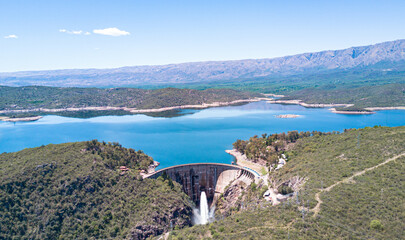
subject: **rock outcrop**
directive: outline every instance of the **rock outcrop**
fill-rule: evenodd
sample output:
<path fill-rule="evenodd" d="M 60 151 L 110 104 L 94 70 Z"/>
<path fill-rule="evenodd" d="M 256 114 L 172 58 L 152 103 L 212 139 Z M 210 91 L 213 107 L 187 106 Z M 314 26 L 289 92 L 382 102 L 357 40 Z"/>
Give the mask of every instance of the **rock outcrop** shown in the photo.
<path fill-rule="evenodd" d="M 224 192 L 217 201 L 216 206 L 216 211 L 217 215 L 227 216 L 229 215 L 240 206 L 240 199 L 244 190 L 245 190 L 247 186 L 245 182 L 237 180 L 233 182 L 225 189 L 225 191 Z"/>

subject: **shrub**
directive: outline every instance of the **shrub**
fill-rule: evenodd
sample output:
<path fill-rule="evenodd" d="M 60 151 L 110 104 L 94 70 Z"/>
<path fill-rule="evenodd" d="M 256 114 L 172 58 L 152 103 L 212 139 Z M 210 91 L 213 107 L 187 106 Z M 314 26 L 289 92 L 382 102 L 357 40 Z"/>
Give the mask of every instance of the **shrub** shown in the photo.
<path fill-rule="evenodd" d="M 218 239 L 220 237 L 219 233 L 215 232 L 216 233 L 212 234 L 212 238 L 214 239 Z"/>
<path fill-rule="evenodd" d="M 278 192 L 284 195 L 291 193 L 293 193 L 294 192 L 292 188 L 286 185 L 282 185 L 278 188 Z"/>
<path fill-rule="evenodd" d="M 253 193 L 254 192 L 257 190 L 257 184 L 254 182 L 252 182 L 250 186 Z"/>
<path fill-rule="evenodd" d="M 382 229 L 383 231 L 383 226 L 379 220 L 372 220 L 370 223 L 370 228 L 381 231 Z"/>
<path fill-rule="evenodd" d="M 268 190 L 268 188 L 264 186 L 264 188 L 263 186 L 259 194 L 259 198 L 263 198 L 264 193 Z"/>

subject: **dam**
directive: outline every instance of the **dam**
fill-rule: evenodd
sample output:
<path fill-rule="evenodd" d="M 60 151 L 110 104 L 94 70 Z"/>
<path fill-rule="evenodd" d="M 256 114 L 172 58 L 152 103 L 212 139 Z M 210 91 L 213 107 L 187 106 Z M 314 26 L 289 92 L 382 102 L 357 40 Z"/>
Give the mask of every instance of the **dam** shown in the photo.
<path fill-rule="evenodd" d="M 198 207 L 200 203 L 201 192 L 205 192 L 209 206 L 218 199 L 219 195 L 224 192 L 226 186 L 234 180 L 239 180 L 244 182 L 248 185 L 260 177 L 260 175 L 253 170 L 236 165 L 213 163 L 197 163 L 193 164 L 187 164 L 174 166 L 162 169 L 150 174 L 144 177 L 155 179 L 164 174 L 181 185 L 183 190 Z"/>

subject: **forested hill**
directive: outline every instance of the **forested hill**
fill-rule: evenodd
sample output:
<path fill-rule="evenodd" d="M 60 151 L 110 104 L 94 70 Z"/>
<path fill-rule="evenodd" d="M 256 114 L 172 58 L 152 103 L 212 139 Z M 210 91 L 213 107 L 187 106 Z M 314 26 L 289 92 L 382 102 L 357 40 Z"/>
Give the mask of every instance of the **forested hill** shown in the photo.
<path fill-rule="evenodd" d="M 262 95 L 257 93 L 253 93 L 227 89 L 216 89 L 198 90 L 186 89 L 168 88 L 151 90 L 131 88 L 113 88 L 109 89 L 91 88 L 63 88 L 35 86 L 23 87 L 12 87 L 0 86 L 0 110 L 13 110 L 24 109 L 47 108 L 69 108 L 102 107 L 106 106 L 115 107 L 125 107 L 142 109 L 159 108 L 186 105 L 197 105 L 205 103 L 224 102 L 228 102 L 236 100 L 250 99 Z"/>
<path fill-rule="evenodd" d="M 250 139 L 248 144 L 255 144 L 259 141 L 276 148 L 272 141 L 285 143 L 285 136 L 294 142 L 294 146 L 284 152 L 288 156 L 287 163 L 279 170 L 270 172 L 270 187 L 284 186 L 295 179 L 305 179 L 303 185 L 297 188 L 298 193 L 287 201 L 273 207 L 262 196 L 267 189 L 266 185 L 251 185 L 232 207 L 230 216 L 223 218 L 219 216 L 217 221 L 204 226 L 195 226 L 172 232 L 169 239 L 206 239 L 211 237 L 215 239 L 351 239 L 402 239 L 405 235 L 405 207 L 404 203 L 405 195 L 405 127 L 375 127 L 362 129 L 351 129 L 339 134 L 310 134 L 302 133 L 302 138 L 293 133 L 280 136 L 271 135 Z M 224 193 L 222 200 L 226 197 Z"/>
<path fill-rule="evenodd" d="M 327 89 L 317 88 L 309 88 L 295 92 L 282 99 L 284 100 L 295 99 L 299 99 L 308 104 L 317 104 L 321 103 L 328 104 L 332 103 L 337 104 L 354 104 L 354 107 L 339 108 L 337 109 L 346 111 L 355 110 L 361 110 L 370 107 L 405 107 L 405 84 L 395 83 L 397 84 L 389 84 L 378 86 L 364 86 L 356 88 L 331 88 Z"/>
<path fill-rule="evenodd" d="M 140 151 L 124 148 L 117 143 L 110 144 L 94 141 L 50 145 L 29 149 L 14 153 L 4 153 L 0 155 L 0 239 L 142 239 L 162 233 L 172 227 L 181 227 L 190 225 L 191 208 L 188 197 L 181 190 L 179 185 L 169 180 L 162 179 L 154 180 L 147 179 L 143 180 L 139 173 L 140 170 L 145 169 L 153 162 L 152 158 Z M 120 170 L 120 166 L 124 166 L 130 170 Z"/>

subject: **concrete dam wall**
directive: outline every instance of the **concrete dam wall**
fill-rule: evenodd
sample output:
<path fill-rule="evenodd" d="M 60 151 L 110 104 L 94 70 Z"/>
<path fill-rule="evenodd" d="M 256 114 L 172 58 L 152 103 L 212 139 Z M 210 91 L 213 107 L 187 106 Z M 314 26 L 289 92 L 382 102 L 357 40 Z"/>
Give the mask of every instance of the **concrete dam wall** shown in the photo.
<path fill-rule="evenodd" d="M 198 207 L 200 203 L 201 192 L 205 191 L 209 205 L 211 205 L 219 196 L 224 190 L 227 185 L 234 180 L 239 179 L 243 181 L 247 184 L 250 184 L 255 178 L 255 173 L 248 169 L 235 165 L 212 163 L 199 163 L 195 164 L 187 164 L 174 166 L 159 170 L 147 177 L 155 179 L 165 173 L 168 177 L 182 185 L 183 190 Z"/>

